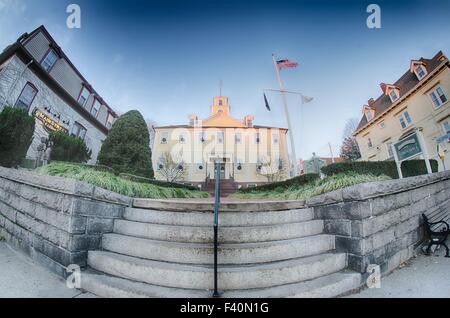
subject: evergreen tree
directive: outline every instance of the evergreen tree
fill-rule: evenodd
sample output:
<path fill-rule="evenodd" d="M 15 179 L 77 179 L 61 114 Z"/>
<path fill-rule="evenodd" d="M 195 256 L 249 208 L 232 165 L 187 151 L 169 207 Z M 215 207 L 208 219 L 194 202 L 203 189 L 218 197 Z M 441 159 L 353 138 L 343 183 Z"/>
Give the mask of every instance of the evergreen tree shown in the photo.
<path fill-rule="evenodd" d="M 154 175 L 151 160 L 151 151 L 149 145 L 149 132 L 145 121 L 140 112 L 134 110 L 126 113 L 119 118 L 113 125 L 108 135 L 101 148 L 98 158 L 99 164 L 108 166 L 120 173 L 127 173 L 152 179 Z"/>
<path fill-rule="evenodd" d="M 9 107 L 5 107 L 0 114 L 0 165 L 7 167 L 15 167 L 19 165 L 25 157 L 28 150 L 31 144 L 35 127 L 35 120 L 33 116 L 29 116 L 25 110 Z"/>
<path fill-rule="evenodd" d="M 347 160 L 348 161 L 354 161 L 360 158 L 361 158 L 360 150 L 355 138 L 353 137 L 348 137 L 344 139 L 341 149 L 341 157 Z"/>

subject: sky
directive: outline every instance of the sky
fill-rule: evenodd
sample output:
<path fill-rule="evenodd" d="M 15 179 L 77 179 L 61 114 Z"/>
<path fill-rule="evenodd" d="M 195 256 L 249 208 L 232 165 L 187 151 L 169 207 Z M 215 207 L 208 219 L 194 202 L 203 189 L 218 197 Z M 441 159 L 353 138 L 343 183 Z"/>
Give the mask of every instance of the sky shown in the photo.
<path fill-rule="evenodd" d="M 450 56 L 450 0 L 396 0 L 386 1 L 372 0 L 312 1 L 216 0 L 124 1 L 82 0 L 0 0 L 0 50 L 12 43 L 22 34 L 44 25 L 78 69 L 112 108 L 122 113 L 135 108 L 159 125 L 186 124 L 188 115 L 195 112 L 201 118 L 208 117 L 213 96 L 219 95 L 220 80 L 223 84 L 222 94 L 230 98 L 232 116 L 241 119 L 248 114 L 255 115 L 255 124 L 287 127 L 281 98 L 278 93 L 266 93 L 273 111 L 268 112 L 264 106 L 263 89 L 278 88 L 271 53 L 280 58 L 288 58 L 300 63 L 298 68 L 281 70 L 286 88 L 314 98 L 313 102 L 302 105 L 299 96 L 289 96 L 288 101 L 298 157 L 308 158 L 315 152 L 322 156 L 330 156 L 329 142 L 335 155 L 339 153 L 344 127 L 349 118 L 362 117 L 362 106 L 371 98 L 377 98 L 381 93 L 379 82 L 394 83 L 409 67 L 410 59 L 431 58 L 440 50 Z M 81 7 L 81 29 L 69 29 L 66 24 L 67 15 L 66 8 L 73 2 Z M 381 29 L 368 29 L 366 22 L 369 14 L 366 9 L 373 2 L 381 7 Z"/>

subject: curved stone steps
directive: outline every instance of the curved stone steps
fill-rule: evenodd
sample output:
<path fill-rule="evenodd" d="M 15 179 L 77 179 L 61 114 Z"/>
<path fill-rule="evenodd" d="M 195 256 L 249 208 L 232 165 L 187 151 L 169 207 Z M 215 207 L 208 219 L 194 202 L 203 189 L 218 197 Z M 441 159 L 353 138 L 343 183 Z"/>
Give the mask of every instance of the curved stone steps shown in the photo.
<path fill-rule="evenodd" d="M 218 260 L 221 265 L 228 264 L 248 264 L 263 263 L 309 256 L 327 252 L 335 248 L 335 238 L 331 235 L 321 234 L 319 235 L 311 236 L 295 239 L 268 242 L 229 244 L 220 244 L 218 251 Z M 211 264 L 213 261 L 213 245 L 209 244 L 172 242 L 152 240 L 117 234 L 104 234 L 102 240 L 102 246 L 104 250 L 121 254 L 152 260 L 190 264 Z"/>
<path fill-rule="evenodd" d="M 324 224 L 322 220 L 314 220 L 295 223 L 257 226 L 226 227 L 220 226 L 218 234 L 218 239 L 220 243 L 244 243 L 263 242 L 293 239 L 308 236 L 317 235 L 323 232 Z M 212 226 L 192 226 L 164 225 L 158 224 L 137 222 L 125 220 L 115 220 L 114 233 L 119 234 L 162 241 L 194 243 L 213 243 L 214 239 L 213 230 Z"/>
<path fill-rule="evenodd" d="M 254 212 L 231 212 L 221 211 L 219 215 L 219 222 L 220 226 L 257 226 L 283 224 L 295 223 L 312 220 L 314 216 L 312 209 L 298 209 L 292 210 L 271 211 L 267 212 L 262 211 Z M 213 221 L 213 211 L 207 211 L 202 212 L 198 211 L 183 212 L 181 211 L 164 211 L 147 209 L 133 208 L 127 208 L 124 213 L 124 219 L 137 222 L 169 225 L 192 226 L 207 226 L 212 227 Z"/>
<path fill-rule="evenodd" d="M 286 297 L 293 298 L 326 298 L 337 297 L 357 289 L 361 286 L 361 274 L 353 272 L 346 272 L 342 271 L 336 273 L 303 282 L 266 288 L 246 290 L 228 291 L 221 294 L 222 298 L 282 298 Z M 137 282 L 122 278 L 99 274 L 81 273 L 81 288 L 94 294 L 101 297 L 112 298 L 204 298 L 211 297 L 213 291 L 207 290 L 200 290 L 173 288 L 160 286 Z"/>

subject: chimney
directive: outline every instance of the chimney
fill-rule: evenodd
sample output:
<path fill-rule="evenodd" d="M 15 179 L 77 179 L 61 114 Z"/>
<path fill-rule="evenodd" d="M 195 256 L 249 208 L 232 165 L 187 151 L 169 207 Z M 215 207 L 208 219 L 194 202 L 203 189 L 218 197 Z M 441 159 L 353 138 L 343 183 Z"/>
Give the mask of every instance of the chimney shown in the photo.
<path fill-rule="evenodd" d="M 374 105 L 375 100 L 372 98 L 371 97 L 368 101 L 368 106 L 371 107 L 372 107 L 373 103 Z"/>
<path fill-rule="evenodd" d="M 385 83 L 381 83 L 380 86 L 384 94 L 386 93 L 386 89 L 387 85 Z"/>

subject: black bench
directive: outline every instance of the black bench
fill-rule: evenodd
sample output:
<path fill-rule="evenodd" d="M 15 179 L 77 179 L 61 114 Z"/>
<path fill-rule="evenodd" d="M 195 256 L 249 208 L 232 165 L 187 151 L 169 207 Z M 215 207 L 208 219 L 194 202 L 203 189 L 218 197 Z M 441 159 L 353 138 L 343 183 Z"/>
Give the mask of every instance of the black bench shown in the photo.
<path fill-rule="evenodd" d="M 449 248 L 446 244 L 447 237 L 450 235 L 450 227 L 448 223 L 444 221 L 433 222 L 429 222 L 428 218 L 424 213 L 422 215 L 424 222 L 426 238 L 428 239 L 428 246 L 426 250 L 426 254 L 430 256 L 430 250 L 433 245 L 441 246 L 439 245 L 445 246 L 446 252 L 446 257 L 450 257 L 450 252 Z"/>

